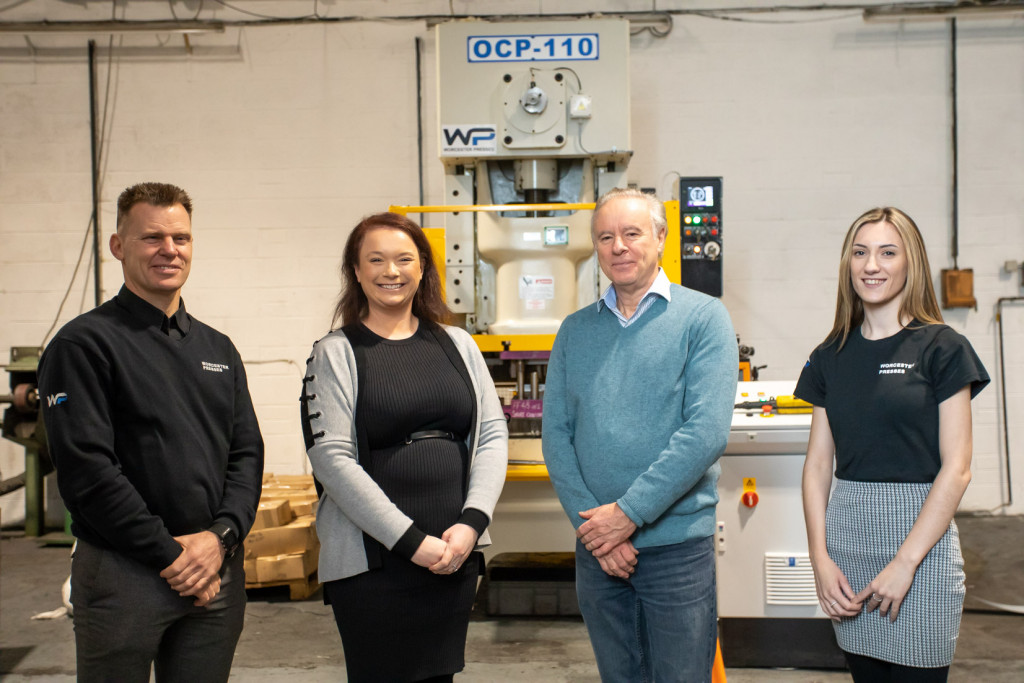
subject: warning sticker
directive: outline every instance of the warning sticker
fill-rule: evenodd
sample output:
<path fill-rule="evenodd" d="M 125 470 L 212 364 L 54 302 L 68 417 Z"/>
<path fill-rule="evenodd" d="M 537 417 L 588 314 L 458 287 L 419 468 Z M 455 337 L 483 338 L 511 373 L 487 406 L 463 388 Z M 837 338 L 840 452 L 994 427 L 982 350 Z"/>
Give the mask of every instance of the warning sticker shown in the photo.
<path fill-rule="evenodd" d="M 519 282 L 519 298 L 526 300 L 549 300 L 554 299 L 554 279 L 550 276 L 533 276 L 525 275 L 520 277 Z"/>

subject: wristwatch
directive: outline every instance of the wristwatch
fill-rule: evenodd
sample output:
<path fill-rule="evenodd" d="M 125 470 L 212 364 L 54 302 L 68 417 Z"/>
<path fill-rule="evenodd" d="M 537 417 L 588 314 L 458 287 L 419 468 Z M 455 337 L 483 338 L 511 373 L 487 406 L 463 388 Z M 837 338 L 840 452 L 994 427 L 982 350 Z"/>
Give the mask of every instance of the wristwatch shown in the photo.
<path fill-rule="evenodd" d="M 239 544 L 236 532 L 228 525 L 221 523 L 214 523 L 208 530 L 216 535 L 225 551 L 225 557 L 229 558 L 233 556 L 237 549 Z"/>

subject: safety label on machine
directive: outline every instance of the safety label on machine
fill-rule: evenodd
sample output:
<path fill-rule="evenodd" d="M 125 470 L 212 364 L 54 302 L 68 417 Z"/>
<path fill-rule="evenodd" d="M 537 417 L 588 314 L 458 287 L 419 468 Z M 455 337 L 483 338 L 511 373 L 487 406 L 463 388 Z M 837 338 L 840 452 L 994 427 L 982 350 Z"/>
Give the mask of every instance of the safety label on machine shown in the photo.
<path fill-rule="evenodd" d="M 541 418 L 543 411 L 543 401 L 534 399 L 512 399 L 510 408 L 505 412 L 513 418 Z"/>
<path fill-rule="evenodd" d="M 481 35 L 467 37 L 467 57 L 469 62 L 566 61 L 597 60 L 599 56 L 599 36 L 595 33 L 574 34 Z"/>
<path fill-rule="evenodd" d="M 554 278 L 550 276 L 536 276 L 522 275 L 519 280 L 519 298 L 527 300 L 549 300 L 554 299 Z"/>

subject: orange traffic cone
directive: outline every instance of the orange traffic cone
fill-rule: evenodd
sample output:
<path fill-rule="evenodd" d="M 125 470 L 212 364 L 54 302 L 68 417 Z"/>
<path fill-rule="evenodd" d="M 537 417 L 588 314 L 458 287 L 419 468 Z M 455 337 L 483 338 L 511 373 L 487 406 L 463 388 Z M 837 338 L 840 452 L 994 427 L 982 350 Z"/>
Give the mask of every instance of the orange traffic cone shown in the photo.
<path fill-rule="evenodd" d="M 720 641 L 716 641 L 716 652 L 712 670 L 712 683 L 727 683 L 725 668 L 721 652 Z"/>

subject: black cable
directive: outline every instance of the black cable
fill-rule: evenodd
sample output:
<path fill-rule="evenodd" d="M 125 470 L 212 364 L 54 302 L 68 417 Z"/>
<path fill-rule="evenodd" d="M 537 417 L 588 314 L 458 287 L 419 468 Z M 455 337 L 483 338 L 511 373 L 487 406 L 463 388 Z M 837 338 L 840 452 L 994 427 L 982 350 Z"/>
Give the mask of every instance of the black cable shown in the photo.
<path fill-rule="evenodd" d="M 881 5 L 870 3 L 851 3 L 806 5 L 742 6 L 696 9 L 678 9 L 651 11 L 625 11 L 601 13 L 590 12 L 562 13 L 496 14 L 432 14 L 322 17 L 317 14 L 287 17 L 279 17 L 252 12 L 235 6 L 224 0 L 213 0 L 224 7 L 257 18 L 252 20 L 197 20 L 189 23 L 201 28 L 205 24 L 220 27 L 240 27 L 264 25 L 313 23 L 398 22 L 425 22 L 429 25 L 457 19 L 468 19 L 492 22 L 507 22 L 533 20 L 571 20 L 596 17 L 621 18 L 638 21 L 648 19 L 692 15 L 713 19 L 731 21 L 757 21 L 752 19 L 742 19 L 732 15 L 745 14 L 769 14 L 823 12 L 862 12 L 868 9 L 929 7 L 954 8 L 957 3 L 916 2 Z M 86 23 L 93 25 L 97 22 L 39 20 L 25 24 L 42 26 L 53 25 L 65 26 Z M 772 20 L 761 23 L 804 23 L 843 19 L 853 15 L 848 14 L 844 16 L 805 20 Z M 130 21 L 120 20 L 111 23 L 128 25 L 152 23 L 149 21 Z M 1014 0 L 1004 3 L 1015 8 L 1021 0 Z M 655 36 L 664 31 L 656 29 Z"/>
<path fill-rule="evenodd" d="M 203 11 L 204 0 L 200 0 L 199 4 L 194 16 L 189 21 L 194 21 L 198 19 L 199 15 Z M 182 21 L 177 15 L 174 9 L 174 4 L 175 0 L 168 0 L 168 5 L 172 15 L 175 20 Z"/>
<path fill-rule="evenodd" d="M 105 145 L 109 145 L 109 136 L 106 131 L 108 113 L 110 109 L 111 77 L 113 61 L 112 56 L 113 52 L 112 47 L 113 39 L 111 35 L 108 45 L 108 60 L 103 109 L 96 148 L 96 168 L 100 169 L 103 163 L 107 161 L 108 155 L 104 154 L 103 149 Z M 76 261 L 72 275 L 52 323 L 39 345 L 43 347 L 59 322 L 64 307 L 74 286 L 79 270 L 82 265 L 90 235 L 93 234 L 94 214 L 88 222 L 79 255 Z M 79 312 L 83 312 L 87 288 L 83 287 L 82 300 L 79 307 Z M 86 268 L 93 264 L 93 251 L 89 251 L 89 256 L 85 261 Z M 102 170 L 100 170 L 97 185 L 98 190 L 102 188 Z M 97 297 L 99 295 L 97 286 Z"/>
<path fill-rule="evenodd" d="M 567 71 L 571 73 L 577 80 L 578 92 L 582 93 L 583 89 L 580 77 L 576 71 L 572 68 L 563 66 L 564 67 L 556 67 L 553 71 Z"/>
<path fill-rule="evenodd" d="M 272 21 L 285 20 L 306 20 L 313 19 L 324 20 L 329 18 L 323 17 L 319 17 L 316 13 L 316 6 L 314 6 L 314 14 L 288 18 L 284 17 L 279 17 L 248 11 L 232 5 L 224 0 L 212 0 L 215 2 L 227 8 L 242 14 Z"/>
<path fill-rule="evenodd" d="M 841 20 L 861 16 L 862 9 L 856 7 L 856 11 L 835 16 L 807 19 L 774 19 L 770 20 L 752 19 L 731 15 L 750 12 L 749 7 L 742 10 L 695 10 L 689 13 L 710 19 L 746 23 L 769 24 L 797 24 L 816 23 Z M 814 7 L 815 10 L 835 9 L 837 11 L 842 11 L 837 7 L 830 6 L 828 7 Z M 795 12 L 804 8 L 791 8 L 780 9 L 777 11 Z"/>
<path fill-rule="evenodd" d="M 21 5 L 26 4 L 32 0 L 17 0 L 9 5 L 0 8 L 0 13 L 13 9 Z"/>
<path fill-rule="evenodd" d="M 89 238 L 92 232 L 92 220 L 91 217 L 86 229 L 79 256 L 77 261 L 70 281 L 59 306 L 54 320 L 42 339 L 39 347 L 44 347 L 47 340 L 56 327 L 61 315 L 64 306 L 69 296 L 80 268 Z"/>

